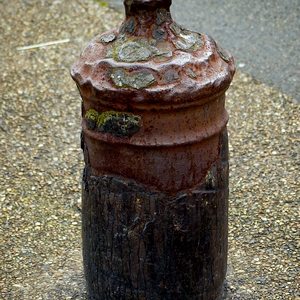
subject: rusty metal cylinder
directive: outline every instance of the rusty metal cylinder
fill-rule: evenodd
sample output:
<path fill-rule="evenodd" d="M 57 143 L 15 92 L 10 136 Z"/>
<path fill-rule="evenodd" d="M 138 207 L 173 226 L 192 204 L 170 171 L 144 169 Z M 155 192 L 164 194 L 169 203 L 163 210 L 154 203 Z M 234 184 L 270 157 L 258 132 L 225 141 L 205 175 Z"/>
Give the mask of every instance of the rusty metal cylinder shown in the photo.
<path fill-rule="evenodd" d="M 171 0 L 124 0 L 126 18 L 119 28 L 95 37 L 86 47 L 71 69 L 71 74 L 76 83 L 82 98 L 82 145 L 86 165 L 83 176 L 82 205 L 82 230 L 84 267 L 89 299 L 173 299 L 216 299 L 220 292 L 227 268 L 228 204 L 228 144 L 226 128 L 228 117 L 225 107 L 225 93 L 229 86 L 235 70 L 232 56 L 227 51 L 220 48 L 211 37 L 185 29 L 172 20 L 170 13 Z"/>

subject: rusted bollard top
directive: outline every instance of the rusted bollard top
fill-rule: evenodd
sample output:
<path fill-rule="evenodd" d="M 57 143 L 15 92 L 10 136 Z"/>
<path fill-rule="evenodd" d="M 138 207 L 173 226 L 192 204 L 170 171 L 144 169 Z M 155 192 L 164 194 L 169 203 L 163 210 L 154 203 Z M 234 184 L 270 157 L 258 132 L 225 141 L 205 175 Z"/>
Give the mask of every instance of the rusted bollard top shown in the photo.
<path fill-rule="evenodd" d="M 94 101 L 97 99 L 106 105 L 111 106 L 113 98 L 115 102 L 140 103 L 163 106 L 173 104 L 181 104 L 201 98 L 224 91 L 229 87 L 234 71 L 233 61 L 230 54 L 216 45 L 210 37 L 190 31 L 178 25 L 172 20 L 169 10 L 172 0 L 125 0 L 126 18 L 119 29 L 114 30 L 96 37 L 85 48 L 79 59 L 73 66 L 70 73 L 77 83 L 84 98 Z M 118 101 L 121 96 L 122 101 Z"/>
<path fill-rule="evenodd" d="M 170 14 L 171 0 L 124 0 L 126 18 L 119 28 L 95 37 L 85 48 L 79 58 L 71 68 L 71 75 L 77 84 L 83 101 L 83 130 L 89 153 L 89 162 L 94 169 L 112 173 L 116 170 L 123 176 L 140 180 L 147 183 L 154 181 L 163 189 L 172 189 L 171 185 L 160 182 L 158 169 L 153 167 L 153 172 L 139 171 L 133 176 L 133 168 L 141 169 L 141 166 L 133 166 L 129 172 L 127 167 L 111 160 L 104 162 L 104 143 L 149 147 L 172 147 L 178 145 L 194 144 L 205 140 L 221 132 L 226 126 L 228 118 L 224 105 L 224 95 L 230 84 L 235 70 L 233 59 L 229 52 L 219 47 L 211 37 L 188 30 L 174 22 Z M 160 154 L 153 154 L 154 158 L 142 160 L 143 155 L 152 155 L 149 151 L 147 154 L 135 154 L 137 161 L 152 165 L 154 161 L 168 161 L 167 156 L 156 159 Z M 192 180 L 186 184 L 177 184 L 175 189 L 185 188 L 193 185 Z M 180 174 L 181 170 L 179 165 L 174 172 Z M 192 177 L 197 181 L 205 172 L 201 175 Z M 207 157 L 215 155 L 207 151 Z M 194 173 L 191 169 L 185 173 Z M 125 149 L 120 155 L 129 151 Z M 198 107 L 206 105 L 205 109 Z M 119 158 L 126 160 L 125 156 Z M 194 161 L 190 156 L 189 161 Z M 195 169 L 199 167 L 195 164 Z"/>

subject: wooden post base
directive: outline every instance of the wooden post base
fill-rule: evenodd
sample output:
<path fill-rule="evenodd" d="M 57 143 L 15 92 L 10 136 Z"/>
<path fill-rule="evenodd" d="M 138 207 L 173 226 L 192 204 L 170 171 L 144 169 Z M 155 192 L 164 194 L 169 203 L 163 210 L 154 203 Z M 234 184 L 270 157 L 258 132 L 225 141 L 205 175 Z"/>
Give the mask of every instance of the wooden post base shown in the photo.
<path fill-rule="evenodd" d="M 84 173 L 83 190 L 83 246 L 84 266 L 87 283 L 87 292 L 91 300 L 125 299 L 135 300 L 168 299 L 172 300 L 197 299 L 209 300 L 216 299 L 220 293 L 227 267 L 228 205 L 228 179 L 227 132 L 221 135 L 220 159 L 211 166 L 203 182 L 193 189 L 180 192 L 175 195 L 165 194 L 131 180 L 119 177 L 109 176 L 94 176 L 91 168 L 87 166 Z"/>

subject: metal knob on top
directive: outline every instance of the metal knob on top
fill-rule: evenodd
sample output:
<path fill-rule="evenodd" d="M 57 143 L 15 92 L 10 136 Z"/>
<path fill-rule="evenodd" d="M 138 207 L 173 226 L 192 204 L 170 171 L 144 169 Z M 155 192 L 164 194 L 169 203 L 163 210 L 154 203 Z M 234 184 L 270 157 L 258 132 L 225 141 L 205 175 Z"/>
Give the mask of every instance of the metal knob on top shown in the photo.
<path fill-rule="evenodd" d="M 132 12 L 136 9 L 144 9 L 142 8 L 153 9 L 162 8 L 169 9 L 172 3 L 172 0 L 124 0 L 124 4 L 126 13 L 128 12 Z"/>

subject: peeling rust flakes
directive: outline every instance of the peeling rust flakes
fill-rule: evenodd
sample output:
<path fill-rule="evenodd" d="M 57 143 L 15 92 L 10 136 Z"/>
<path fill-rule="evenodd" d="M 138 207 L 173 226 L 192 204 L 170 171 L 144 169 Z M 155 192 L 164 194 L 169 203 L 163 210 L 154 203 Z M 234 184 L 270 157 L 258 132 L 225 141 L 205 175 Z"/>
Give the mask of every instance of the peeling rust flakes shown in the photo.
<path fill-rule="evenodd" d="M 230 58 L 224 49 L 217 45 L 217 51 L 220 56 L 224 61 L 228 63 L 230 62 Z"/>
<path fill-rule="evenodd" d="M 196 79 L 197 77 L 196 73 L 192 70 L 189 68 L 186 70 L 186 74 L 193 79 Z"/>
<path fill-rule="evenodd" d="M 181 26 L 174 22 L 170 27 L 170 28 L 175 35 L 178 36 L 185 30 L 185 28 Z"/>
<path fill-rule="evenodd" d="M 160 42 L 164 41 L 167 37 L 167 35 L 163 28 L 159 26 L 154 25 L 154 27 L 152 29 L 152 36 L 156 41 Z"/>
<path fill-rule="evenodd" d="M 107 44 L 114 41 L 116 39 L 116 35 L 112 33 L 108 34 L 107 34 L 103 36 L 99 39 L 99 42 L 102 43 Z"/>
<path fill-rule="evenodd" d="M 139 26 L 138 21 L 135 17 L 129 17 L 123 24 L 120 30 L 120 34 L 116 37 L 113 33 L 100 38 L 100 42 L 108 44 L 108 43 L 114 42 L 107 48 L 105 58 L 114 58 L 116 61 L 132 63 L 142 61 L 147 61 L 159 57 L 159 59 L 168 58 L 172 55 L 172 50 L 165 52 L 160 50 L 158 44 L 167 40 L 169 28 L 177 38 L 166 42 L 170 49 L 172 48 L 172 43 L 176 49 L 189 52 L 192 51 L 196 51 L 202 47 L 204 43 L 201 35 L 181 27 L 174 22 L 169 26 L 165 26 L 164 23 L 171 20 L 169 12 L 164 9 L 157 9 L 155 17 L 155 22 L 150 30 L 153 39 L 149 40 L 146 36 L 142 37 L 134 36 L 133 34 Z M 128 35 L 132 35 L 132 37 L 128 37 Z"/>
<path fill-rule="evenodd" d="M 158 9 L 156 12 L 156 19 L 155 21 L 157 25 L 161 25 L 166 22 L 171 20 L 171 17 L 169 12 L 165 9 Z"/>
<path fill-rule="evenodd" d="M 171 69 L 167 71 L 164 76 L 165 82 L 168 83 L 172 82 L 177 81 L 180 77 L 177 71 L 172 69 Z"/>
<path fill-rule="evenodd" d="M 170 27 L 172 31 L 179 39 L 173 41 L 174 46 L 178 49 L 185 51 L 195 51 L 200 49 L 204 44 L 202 39 L 201 34 L 188 30 L 180 26 L 174 22 Z"/>
<path fill-rule="evenodd" d="M 137 22 L 135 18 L 133 17 L 129 17 L 124 23 L 120 30 L 122 33 L 133 34 L 136 29 L 137 25 Z"/>

